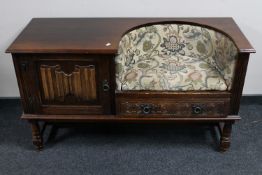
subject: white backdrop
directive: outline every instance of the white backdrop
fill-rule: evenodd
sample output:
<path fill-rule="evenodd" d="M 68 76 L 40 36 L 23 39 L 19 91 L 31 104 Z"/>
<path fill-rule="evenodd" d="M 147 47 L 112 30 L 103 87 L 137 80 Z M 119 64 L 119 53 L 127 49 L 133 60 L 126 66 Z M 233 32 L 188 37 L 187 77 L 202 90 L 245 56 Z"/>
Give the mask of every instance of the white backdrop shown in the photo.
<path fill-rule="evenodd" d="M 256 0 L 249 1 L 245 0 L 183 0 L 185 1 L 177 0 L 109 0 L 25 0 L 1 0 L 0 3 L 0 97 L 17 97 L 19 94 L 13 66 L 10 54 L 5 54 L 5 50 L 30 20 L 32 17 L 233 17 L 253 46 L 257 50 L 256 54 L 251 55 L 244 90 L 244 94 L 262 94 L 262 13 L 262 0 Z"/>

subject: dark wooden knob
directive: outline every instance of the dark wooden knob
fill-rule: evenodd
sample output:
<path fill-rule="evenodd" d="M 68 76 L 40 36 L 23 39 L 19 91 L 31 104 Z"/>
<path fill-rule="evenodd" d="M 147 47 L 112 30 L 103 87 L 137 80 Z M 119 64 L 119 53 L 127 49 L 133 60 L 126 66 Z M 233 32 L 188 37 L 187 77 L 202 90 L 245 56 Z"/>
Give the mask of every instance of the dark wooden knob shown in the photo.
<path fill-rule="evenodd" d="M 193 106 L 192 109 L 192 113 L 195 114 L 200 114 L 204 111 L 203 110 L 201 106 Z"/>
<path fill-rule="evenodd" d="M 143 115 L 144 114 L 150 114 L 151 112 L 152 107 L 150 105 L 146 104 L 141 106 L 142 108 Z"/>

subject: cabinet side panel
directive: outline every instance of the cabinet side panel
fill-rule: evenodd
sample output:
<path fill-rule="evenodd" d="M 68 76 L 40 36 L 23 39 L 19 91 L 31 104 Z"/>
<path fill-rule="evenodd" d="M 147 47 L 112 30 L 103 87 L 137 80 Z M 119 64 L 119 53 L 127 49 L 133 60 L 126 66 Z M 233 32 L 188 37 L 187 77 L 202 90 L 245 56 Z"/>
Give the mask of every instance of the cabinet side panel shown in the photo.
<path fill-rule="evenodd" d="M 39 112 L 40 101 L 38 88 L 37 87 L 38 81 L 37 76 L 35 72 L 35 65 L 33 57 L 29 54 L 13 54 L 13 60 L 15 68 L 20 93 L 23 106 L 24 112 L 27 113 L 35 114 Z"/>
<path fill-rule="evenodd" d="M 19 59 L 17 59 L 17 55 L 16 54 L 12 54 L 12 57 L 15 70 L 16 76 L 17 81 L 20 94 L 20 98 L 23 108 L 24 112 L 28 111 L 25 98 L 23 86 L 21 75 L 19 64 Z"/>
<path fill-rule="evenodd" d="M 230 115 L 237 115 L 239 111 L 240 103 L 241 98 L 244 84 L 245 80 L 246 73 L 249 59 L 249 53 L 239 53 L 238 58 L 236 65 L 234 76 L 232 89 L 231 90 L 231 94 Z"/>

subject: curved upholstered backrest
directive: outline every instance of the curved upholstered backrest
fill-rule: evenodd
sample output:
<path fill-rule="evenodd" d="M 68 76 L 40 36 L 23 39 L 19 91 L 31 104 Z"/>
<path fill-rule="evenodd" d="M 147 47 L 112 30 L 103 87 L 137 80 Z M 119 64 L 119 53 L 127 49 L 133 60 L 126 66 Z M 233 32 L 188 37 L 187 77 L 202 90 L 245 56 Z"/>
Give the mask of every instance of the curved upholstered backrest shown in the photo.
<path fill-rule="evenodd" d="M 169 90 L 173 91 L 202 90 L 230 90 L 231 88 L 237 53 L 237 49 L 231 39 L 219 32 L 205 27 L 188 24 L 156 24 L 135 29 L 125 34 L 122 38 L 119 45 L 118 55 L 115 59 L 116 65 L 116 76 L 117 90 Z"/>

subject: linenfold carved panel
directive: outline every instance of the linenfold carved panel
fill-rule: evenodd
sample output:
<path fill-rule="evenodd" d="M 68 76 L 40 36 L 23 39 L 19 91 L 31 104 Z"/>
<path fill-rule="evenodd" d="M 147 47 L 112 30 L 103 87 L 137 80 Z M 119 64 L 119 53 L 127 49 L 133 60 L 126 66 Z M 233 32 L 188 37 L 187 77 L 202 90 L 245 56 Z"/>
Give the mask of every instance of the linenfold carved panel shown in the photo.
<path fill-rule="evenodd" d="M 74 70 L 69 75 L 62 70 L 60 65 L 48 66 L 50 65 L 40 65 L 40 78 L 42 82 L 44 99 L 48 101 L 58 101 L 65 102 L 66 98 L 70 98 L 79 101 L 96 100 L 96 81 L 95 66 L 93 65 L 83 66 L 75 65 Z"/>

